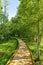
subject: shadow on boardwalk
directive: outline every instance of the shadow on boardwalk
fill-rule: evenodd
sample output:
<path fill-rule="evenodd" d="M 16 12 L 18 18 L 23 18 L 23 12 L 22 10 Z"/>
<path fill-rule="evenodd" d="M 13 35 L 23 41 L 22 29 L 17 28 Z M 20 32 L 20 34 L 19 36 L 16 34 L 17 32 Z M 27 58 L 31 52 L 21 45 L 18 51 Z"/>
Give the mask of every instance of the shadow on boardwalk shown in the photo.
<path fill-rule="evenodd" d="M 32 59 L 31 55 L 30 50 L 29 51 L 26 45 L 22 40 L 18 39 L 19 44 L 19 48 L 18 49 L 11 60 L 10 61 L 7 65 L 33 65 Z"/>

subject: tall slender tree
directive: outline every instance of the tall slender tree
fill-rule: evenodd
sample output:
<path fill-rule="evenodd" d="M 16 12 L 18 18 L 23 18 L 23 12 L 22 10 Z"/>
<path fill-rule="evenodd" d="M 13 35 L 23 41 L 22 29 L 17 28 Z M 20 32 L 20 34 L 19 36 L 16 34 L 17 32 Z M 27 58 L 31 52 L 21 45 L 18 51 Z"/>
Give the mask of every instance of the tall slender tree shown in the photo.
<path fill-rule="evenodd" d="M 3 22 L 7 22 L 8 20 L 7 8 L 8 4 L 7 0 L 4 0 L 3 3 L 4 7 L 3 5 L 3 11 L 4 9 L 3 14 Z"/>
<path fill-rule="evenodd" d="M 2 21 L 2 0 L 0 0 L 0 24 Z"/>
<path fill-rule="evenodd" d="M 7 8 L 8 4 L 7 0 L 4 0 L 4 14 L 7 15 Z"/>
<path fill-rule="evenodd" d="M 0 14 L 2 11 L 2 0 L 0 0 Z"/>
<path fill-rule="evenodd" d="M 43 11 L 42 13 L 43 10 L 42 5 L 43 1 L 41 0 L 37 0 L 38 4 L 38 11 L 39 9 L 38 14 L 37 27 L 37 51 L 38 55 L 37 53 L 38 57 L 37 57 L 39 61 L 40 59 L 40 44 L 42 36 L 42 25 L 40 27 L 40 23 L 41 24 L 43 24 L 43 21 L 41 21 L 43 18 Z M 41 27 L 41 32 L 40 30 Z"/>

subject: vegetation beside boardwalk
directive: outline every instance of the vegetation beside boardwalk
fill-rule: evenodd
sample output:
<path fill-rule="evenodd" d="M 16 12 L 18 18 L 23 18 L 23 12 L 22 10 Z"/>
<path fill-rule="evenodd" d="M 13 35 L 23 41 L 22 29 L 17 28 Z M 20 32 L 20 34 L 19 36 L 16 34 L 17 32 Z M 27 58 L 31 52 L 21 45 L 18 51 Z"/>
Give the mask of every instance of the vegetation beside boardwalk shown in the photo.
<path fill-rule="evenodd" d="M 0 65 L 6 65 L 6 64 L 10 58 L 13 54 L 13 52 L 14 54 L 18 46 L 18 43 L 16 39 L 14 38 L 12 39 L 10 39 L 1 43 L 0 46 Z"/>
<path fill-rule="evenodd" d="M 40 48 L 40 61 L 35 60 L 37 59 L 37 43 L 35 42 L 30 42 L 26 39 L 21 38 L 27 43 L 28 49 L 29 47 L 32 53 L 32 57 L 34 65 L 43 65 L 43 38 L 41 39 Z"/>

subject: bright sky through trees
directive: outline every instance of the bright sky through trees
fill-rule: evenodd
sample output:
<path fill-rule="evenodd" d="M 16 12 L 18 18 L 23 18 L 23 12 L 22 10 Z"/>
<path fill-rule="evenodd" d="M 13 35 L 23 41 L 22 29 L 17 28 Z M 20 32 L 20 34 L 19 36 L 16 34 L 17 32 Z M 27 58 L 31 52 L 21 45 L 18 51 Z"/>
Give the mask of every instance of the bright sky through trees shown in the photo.
<path fill-rule="evenodd" d="M 17 0 L 8 0 L 9 4 L 8 2 L 8 11 L 9 19 L 12 19 L 10 18 L 15 16 L 17 12 L 17 8 L 19 4 L 19 1 Z"/>

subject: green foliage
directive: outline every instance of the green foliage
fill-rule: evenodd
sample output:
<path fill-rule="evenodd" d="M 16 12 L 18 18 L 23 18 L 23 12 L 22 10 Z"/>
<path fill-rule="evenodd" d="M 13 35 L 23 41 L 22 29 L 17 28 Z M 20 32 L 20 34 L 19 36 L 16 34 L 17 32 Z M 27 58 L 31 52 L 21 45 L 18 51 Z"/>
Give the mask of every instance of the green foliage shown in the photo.
<path fill-rule="evenodd" d="M 20 0 L 20 4 L 18 10 L 17 16 L 19 19 L 20 24 L 22 24 L 22 27 L 20 26 L 20 32 L 22 33 L 20 35 L 23 35 L 22 37 L 25 37 L 26 34 L 27 36 L 30 35 L 30 37 L 27 38 L 31 39 L 31 37 L 33 37 L 33 40 L 36 37 L 37 38 L 37 29 L 38 29 L 37 26 L 39 20 L 39 31 L 40 33 L 39 34 L 42 36 L 42 28 L 43 26 L 42 25 L 43 24 L 43 12 L 42 12 L 43 11 L 43 8 L 42 7 L 43 5 L 42 3 L 43 3 L 43 1 L 42 0 L 39 0 L 39 1 L 38 0 Z M 21 32 L 21 29 L 22 29 L 22 32 Z M 24 30 L 24 31 L 23 30 Z M 25 32 L 25 33 L 24 33 Z M 23 35 L 24 34 L 24 35 Z"/>
<path fill-rule="evenodd" d="M 43 3 L 43 1 L 41 0 L 38 1 L 38 0 L 27 0 L 27 1 L 26 0 L 20 0 L 20 4 L 18 9 L 18 13 L 17 13 L 16 17 L 14 17 L 11 19 L 11 21 L 8 21 L 8 19 L 7 16 L 4 14 L 2 16 L 3 17 L 3 20 L 4 22 L 7 22 L 0 25 L 0 27 L 2 27 L 0 28 L 1 31 L 0 31 L 0 38 L 2 38 L 3 39 L 4 37 L 7 37 L 7 38 L 12 36 L 18 36 L 18 37 L 28 38 L 31 41 L 34 40 L 36 38 L 37 39 L 37 24 L 39 20 L 39 32 L 40 32 L 40 36 L 42 36 L 42 32 L 43 32 L 43 4 L 42 3 Z M 3 28 L 1 29 L 1 28 Z M 3 34 L 1 35 L 1 34 Z M 39 3 L 40 2 L 40 3 Z M 35 41 L 36 41 L 36 40 Z"/>
<path fill-rule="evenodd" d="M 27 44 L 28 48 L 30 48 L 31 52 L 32 52 L 32 56 L 34 63 L 34 65 L 43 65 L 43 38 L 41 39 L 40 48 L 40 61 L 35 62 L 35 60 L 37 57 L 37 45 L 36 44 L 38 43 L 31 42 L 27 42 L 27 40 L 25 40 Z"/>
<path fill-rule="evenodd" d="M 0 44 L 0 65 L 6 65 L 7 62 L 11 56 L 12 56 L 16 49 L 18 45 L 18 43 L 16 39 L 10 39 L 6 41 L 5 41 Z"/>

